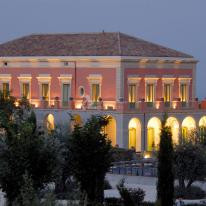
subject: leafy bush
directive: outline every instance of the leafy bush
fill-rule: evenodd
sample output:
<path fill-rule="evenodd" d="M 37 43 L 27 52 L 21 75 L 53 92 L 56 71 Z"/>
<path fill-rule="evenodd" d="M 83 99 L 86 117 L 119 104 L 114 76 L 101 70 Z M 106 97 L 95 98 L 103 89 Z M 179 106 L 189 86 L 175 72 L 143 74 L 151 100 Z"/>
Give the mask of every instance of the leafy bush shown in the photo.
<path fill-rule="evenodd" d="M 201 188 L 194 186 L 189 187 L 191 188 L 187 188 L 184 190 L 178 186 L 179 187 L 175 187 L 175 195 L 174 193 L 175 198 L 182 197 L 185 199 L 200 199 L 205 198 L 206 195 L 204 191 Z"/>
<path fill-rule="evenodd" d="M 121 180 L 119 184 L 118 183 L 117 188 L 120 194 L 123 201 L 124 206 L 138 206 L 142 205 L 145 195 L 145 193 L 142 189 L 138 188 L 139 189 L 130 188 L 126 188 L 124 184 L 124 180 L 125 179 Z"/>
<path fill-rule="evenodd" d="M 201 145 L 196 144 L 196 145 L 190 142 L 186 142 L 183 144 L 179 144 L 181 145 L 176 146 L 174 154 L 174 170 L 176 174 L 176 178 L 179 180 L 179 184 L 182 189 L 187 188 L 189 188 L 196 180 L 200 180 L 205 178 L 206 170 L 206 155 L 205 148 Z M 185 180 L 187 180 L 187 185 L 185 185 Z"/>
<path fill-rule="evenodd" d="M 105 179 L 104 182 L 104 190 L 108 190 L 113 188 L 112 187 L 109 182 L 109 181 Z"/>
<path fill-rule="evenodd" d="M 111 197 L 109 198 L 105 198 L 105 206 L 117 206 L 121 205 L 121 199 L 117 198 Z"/>

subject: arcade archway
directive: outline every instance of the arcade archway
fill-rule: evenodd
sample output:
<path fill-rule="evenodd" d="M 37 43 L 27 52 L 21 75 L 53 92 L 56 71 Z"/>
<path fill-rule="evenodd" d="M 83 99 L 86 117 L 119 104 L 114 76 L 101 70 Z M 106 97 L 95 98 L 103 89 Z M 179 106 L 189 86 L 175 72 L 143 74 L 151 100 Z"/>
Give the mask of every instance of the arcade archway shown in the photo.
<path fill-rule="evenodd" d="M 129 134 L 129 145 L 128 143 L 129 148 L 133 148 L 137 151 L 141 151 L 141 125 L 140 120 L 136 118 L 132 118 L 129 122 L 128 126 Z"/>
<path fill-rule="evenodd" d="M 159 118 L 155 117 L 153 117 L 148 121 L 147 128 L 147 150 L 150 151 L 157 150 L 159 145 L 160 139 L 161 122 Z"/>

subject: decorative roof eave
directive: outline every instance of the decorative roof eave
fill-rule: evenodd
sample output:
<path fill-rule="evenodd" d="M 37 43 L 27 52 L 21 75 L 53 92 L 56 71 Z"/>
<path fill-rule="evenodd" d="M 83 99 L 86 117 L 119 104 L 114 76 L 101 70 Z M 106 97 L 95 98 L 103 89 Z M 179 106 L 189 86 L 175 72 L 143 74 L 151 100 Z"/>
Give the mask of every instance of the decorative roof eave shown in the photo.
<path fill-rule="evenodd" d="M 78 61 L 83 61 L 85 62 L 90 61 L 88 62 L 95 61 L 107 61 L 120 62 L 118 61 L 125 62 L 129 62 L 148 63 L 158 63 L 162 64 L 169 63 L 174 63 L 178 64 L 185 63 L 196 63 L 200 62 L 197 59 L 193 58 L 170 57 L 152 57 L 124 56 L 26 56 L 18 57 L 20 56 L 15 57 L 11 57 L 7 56 L 9 57 L 0 57 L 0 61 L 22 62 L 53 62 Z"/>
<path fill-rule="evenodd" d="M 121 58 L 123 62 L 132 62 L 136 61 L 140 63 L 158 63 L 162 64 L 169 63 L 174 63 L 178 64 L 185 63 L 198 63 L 199 61 L 197 59 L 193 58 L 189 58 L 173 57 L 123 57 Z"/>
<path fill-rule="evenodd" d="M 7 56 L 9 57 L 0 57 L 0 61 L 4 61 L 19 62 L 63 62 L 68 61 L 72 62 L 81 61 L 85 62 L 98 61 L 118 61 L 118 63 L 121 59 L 121 57 L 119 56 L 24 56 L 18 57 L 20 56 L 13 57 Z"/>

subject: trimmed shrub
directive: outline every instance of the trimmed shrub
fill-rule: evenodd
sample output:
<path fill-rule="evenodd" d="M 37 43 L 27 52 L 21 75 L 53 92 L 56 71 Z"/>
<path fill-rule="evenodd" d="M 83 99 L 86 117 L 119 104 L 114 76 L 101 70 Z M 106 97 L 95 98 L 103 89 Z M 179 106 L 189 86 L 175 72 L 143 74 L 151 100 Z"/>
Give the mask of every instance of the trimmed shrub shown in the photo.
<path fill-rule="evenodd" d="M 201 188 L 195 186 L 191 186 L 190 188 L 183 190 L 178 186 L 176 187 L 175 188 L 175 195 L 174 193 L 175 198 L 182 197 L 185 199 L 201 199 L 205 198 L 206 194 Z"/>

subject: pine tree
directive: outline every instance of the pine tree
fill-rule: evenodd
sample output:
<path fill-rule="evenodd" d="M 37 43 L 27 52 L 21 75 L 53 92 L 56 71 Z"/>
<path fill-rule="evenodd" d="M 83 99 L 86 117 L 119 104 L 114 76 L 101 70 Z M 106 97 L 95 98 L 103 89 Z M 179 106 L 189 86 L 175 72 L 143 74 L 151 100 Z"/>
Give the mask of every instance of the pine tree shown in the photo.
<path fill-rule="evenodd" d="M 173 206 L 174 186 L 173 162 L 173 155 L 174 151 L 173 150 L 172 137 L 171 128 L 165 125 L 165 122 L 163 122 L 163 126 L 161 130 L 160 141 L 160 146 L 158 154 L 158 173 L 157 194 L 157 200 L 160 205 L 161 206 Z"/>

